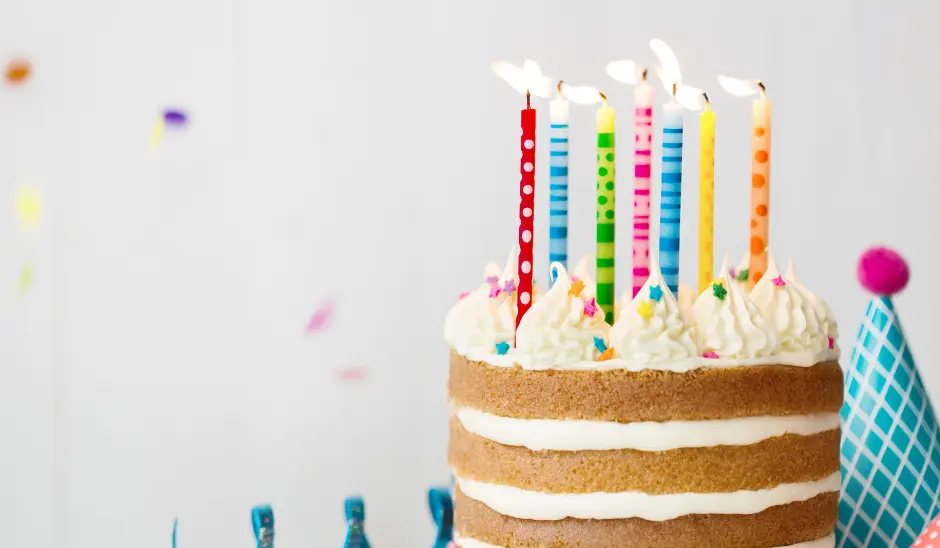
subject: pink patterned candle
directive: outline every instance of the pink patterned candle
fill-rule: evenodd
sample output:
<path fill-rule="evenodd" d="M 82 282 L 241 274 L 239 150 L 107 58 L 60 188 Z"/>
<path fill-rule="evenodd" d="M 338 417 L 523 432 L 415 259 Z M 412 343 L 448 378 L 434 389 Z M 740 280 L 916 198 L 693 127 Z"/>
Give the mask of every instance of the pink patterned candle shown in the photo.
<path fill-rule="evenodd" d="M 652 89 L 646 82 L 647 73 L 644 69 L 642 81 L 635 89 L 635 148 L 633 250 L 633 296 L 635 297 L 649 277 L 649 248 L 651 157 L 652 123 Z"/>

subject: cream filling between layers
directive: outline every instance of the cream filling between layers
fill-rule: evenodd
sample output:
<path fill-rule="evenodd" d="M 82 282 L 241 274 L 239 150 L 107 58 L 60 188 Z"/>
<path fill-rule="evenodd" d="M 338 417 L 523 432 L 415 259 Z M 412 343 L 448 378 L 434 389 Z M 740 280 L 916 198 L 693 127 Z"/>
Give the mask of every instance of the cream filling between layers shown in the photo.
<path fill-rule="evenodd" d="M 803 542 L 778 548 L 833 548 L 835 545 L 835 535 L 831 535 L 815 540 Z M 454 543 L 461 548 L 505 548 L 466 537 L 462 537 L 454 535 Z"/>
<path fill-rule="evenodd" d="M 525 447 L 534 451 L 547 450 L 570 451 L 632 449 L 642 451 L 661 451 L 682 448 L 750 445 L 773 437 L 787 434 L 810 435 L 839 428 L 840 417 L 838 412 L 783 416 L 764 416 L 692 421 L 639 422 L 623 423 L 608 421 L 541 419 L 521 419 L 496 415 L 473 408 L 463 407 L 453 411 L 466 430 L 481 437 L 506 445 Z"/>
<path fill-rule="evenodd" d="M 775 506 L 808 500 L 821 494 L 840 491 L 841 473 L 836 472 L 817 481 L 782 484 L 769 489 L 720 493 L 682 493 L 653 495 L 641 492 L 602 492 L 582 494 L 548 493 L 523 490 L 512 486 L 492 484 L 457 477 L 457 482 L 464 495 L 486 505 L 496 512 L 513 518 L 539 520 L 558 520 L 570 517 L 580 519 L 615 519 L 638 518 L 654 521 L 664 521 L 691 514 L 755 514 Z"/>

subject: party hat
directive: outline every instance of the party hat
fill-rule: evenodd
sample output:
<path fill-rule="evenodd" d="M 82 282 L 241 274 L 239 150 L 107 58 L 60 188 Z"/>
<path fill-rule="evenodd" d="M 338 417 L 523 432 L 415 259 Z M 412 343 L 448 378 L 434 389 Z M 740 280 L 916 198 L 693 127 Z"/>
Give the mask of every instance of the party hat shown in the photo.
<path fill-rule="evenodd" d="M 837 530 L 837 547 L 908 547 L 940 508 L 938 493 L 940 486 L 940 447 L 937 442 L 938 426 L 934 412 L 905 339 L 891 296 L 905 287 L 909 277 L 908 266 L 898 254 L 888 249 L 876 248 L 864 253 L 857 270 L 862 285 L 876 295 L 869 304 L 851 359 L 846 381 L 845 401 L 841 411 L 842 423 L 841 465 L 843 478 Z"/>
<path fill-rule="evenodd" d="M 348 528 L 344 546 L 344 548 L 370 548 L 370 544 L 364 530 L 365 511 L 363 498 L 358 496 L 352 496 L 345 499 L 345 514 Z"/>

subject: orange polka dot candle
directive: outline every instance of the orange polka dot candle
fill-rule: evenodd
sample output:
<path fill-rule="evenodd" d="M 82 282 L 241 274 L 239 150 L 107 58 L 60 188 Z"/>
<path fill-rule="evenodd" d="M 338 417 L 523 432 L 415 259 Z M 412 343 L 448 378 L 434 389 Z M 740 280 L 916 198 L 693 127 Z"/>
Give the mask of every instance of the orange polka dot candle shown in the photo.
<path fill-rule="evenodd" d="M 752 165 L 750 243 L 750 256 L 749 279 L 751 287 L 759 281 L 767 269 L 767 249 L 769 245 L 769 215 L 772 103 L 766 96 L 764 85 L 759 80 L 760 97 L 753 102 Z"/>

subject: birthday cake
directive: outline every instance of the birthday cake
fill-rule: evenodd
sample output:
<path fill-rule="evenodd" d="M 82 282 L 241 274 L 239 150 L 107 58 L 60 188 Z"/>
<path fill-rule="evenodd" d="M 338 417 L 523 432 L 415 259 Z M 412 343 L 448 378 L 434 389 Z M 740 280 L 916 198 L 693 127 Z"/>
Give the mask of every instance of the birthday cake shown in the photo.
<path fill-rule="evenodd" d="M 784 274 L 770 255 L 764 276 L 751 288 L 725 262 L 717 279 L 688 306 L 680 305 L 653 259 L 647 284 L 619 304 L 615 323 L 609 326 L 596 302 L 596 285 L 582 268 L 569 275 L 560 263 L 552 264 L 553 284 L 541 295 L 533 290 L 533 301 L 516 328 L 518 280 L 514 251 L 504 269 L 489 265 L 482 286 L 462 296 L 446 317 L 445 338 L 451 348 L 449 394 L 451 408 L 449 464 L 455 476 L 455 543 L 465 548 L 518 547 L 814 547 L 833 546 L 840 485 L 839 448 L 839 412 L 843 399 L 843 375 L 838 363 L 837 328 L 829 307 L 795 278 L 792 267 Z"/>

